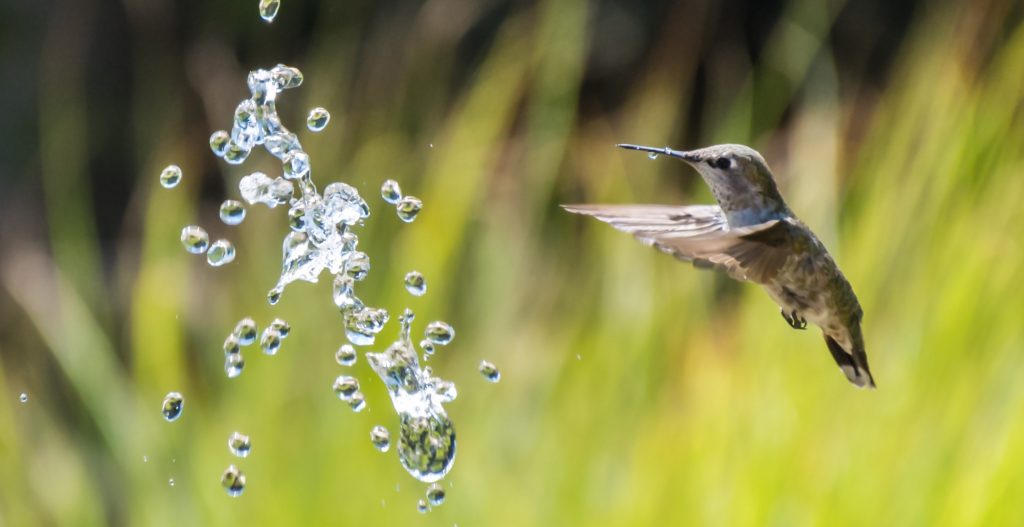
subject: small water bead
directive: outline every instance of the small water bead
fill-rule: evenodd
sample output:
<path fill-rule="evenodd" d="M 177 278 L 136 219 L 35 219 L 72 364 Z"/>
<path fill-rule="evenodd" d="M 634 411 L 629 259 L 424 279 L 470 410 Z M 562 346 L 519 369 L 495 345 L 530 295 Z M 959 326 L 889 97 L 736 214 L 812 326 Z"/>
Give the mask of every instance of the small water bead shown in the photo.
<path fill-rule="evenodd" d="M 29 399 L 28 393 L 22 392 L 19 397 L 19 401 L 22 403 L 27 403 Z"/>
<path fill-rule="evenodd" d="M 423 205 L 421 200 L 412 196 L 405 196 L 400 199 L 396 205 L 396 212 L 399 218 L 404 222 L 409 223 L 415 220 L 415 219 L 421 210 Z"/>
<path fill-rule="evenodd" d="M 322 131 L 326 126 L 330 119 L 330 113 L 325 108 L 319 107 L 311 109 L 307 118 L 307 126 L 309 130 L 316 132 Z"/>
<path fill-rule="evenodd" d="M 222 222 L 228 225 L 234 226 L 242 223 L 246 215 L 246 211 L 241 202 L 234 200 L 225 200 L 221 205 L 219 211 L 219 215 Z"/>
<path fill-rule="evenodd" d="M 422 499 L 420 499 L 417 503 L 417 510 L 422 514 L 426 514 L 429 510 L 429 508 L 426 501 Z"/>
<path fill-rule="evenodd" d="M 245 487 L 246 481 L 245 475 L 234 465 L 232 464 L 223 472 L 221 479 L 221 485 L 227 492 L 230 497 L 239 497 L 243 492 Z"/>
<path fill-rule="evenodd" d="M 283 292 L 283 287 L 279 286 L 276 286 L 270 290 L 267 295 L 267 300 L 270 305 L 275 305 L 279 302 Z"/>
<path fill-rule="evenodd" d="M 223 350 L 226 355 L 239 354 L 241 350 L 240 349 L 240 342 L 239 337 L 233 333 L 226 338 L 223 344 Z"/>
<path fill-rule="evenodd" d="M 177 392 L 169 392 L 165 397 L 162 404 L 162 413 L 164 417 L 168 422 L 172 422 L 180 418 L 183 410 L 183 396 Z"/>
<path fill-rule="evenodd" d="M 404 282 L 406 290 L 411 294 L 415 296 L 421 296 L 425 294 L 426 290 L 426 283 L 422 274 L 417 271 L 411 271 L 405 275 Z"/>
<path fill-rule="evenodd" d="M 209 237 L 206 231 L 201 227 L 194 225 L 183 227 L 180 237 L 181 242 L 188 252 L 194 254 L 201 254 L 205 252 L 209 246 Z"/>
<path fill-rule="evenodd" d="M 175 486 L 175 482 L 174 478 L 169 478 L 168 483 L 171 487 Z"/>
<path fill-rule="evenodd" d="M 500 372 L 494 364 L 485 360 L 481 360 L 479 367 L 479 372 L 483 375 L 485 379 L 493 383 L 497 383 L 500 379 Z"/>
<path fill-rule="evenodd" d="M 212 133 L 209 139 L 209 143 L 211 150 L 215 156 L 222 157 L 225 155 L 230 139 L 230 135 L 225 130 L 219 130 Z"/>
<path fill-rule="evenodd" d="M 357 393 L 359 393 L 359 383 L 357 379 L 351 376 L 346 375 L 342 375 L 337 377 L 333 385 L 333 389 L 340 400 L 348 401 Z"/>
<path fill-rule="evenodd" d="M 436 321 L 428 324 L 425 330 L 425 337 L 434 344 L 443 346 L 449 344 L 453 339 L 455 335 L 454 329 L 448 324 L 442 321 Z"/>
<path fill-rule="evenodd" d="M 425 355 L 433 355 L 436 350 L 434 343 L 427 339 L 422 339 L 419 344 Z"/>
<path fill-rule="evenodd" d="M 210 266 L 217 267 L 225 265 L 233 261 L 235 257 L 235 249 L 233 245 L 230 241 L 223 239 L 219 239 L 210 246 L 207 252 L 207 261 Z"/>
<path fill-rule="evenodd" d="M 172 164 L 163 169 L 159 178 L 160 183 L 163 187 L 168 189 L 176 187 L 182 179 L 182 170 L 176 165 Z"/>
<path fill-rule="evenodd" d="M 351 366 L 355 364 L 357 360 L 357 354 L 354 348 L 351 344 L 344 344 L 336 351 L 335 358 L 337 363 L 342 366 Z"/>
<path fill-rule="evenodd" d="M 376 449 L 382 452 L 387 452 L 390 447 L 390 433 L 385 427 L 378 425 L 372 428 L 370 435 L 371 441 Z"/>
<path fill-rule="evenodd" d="M 260 345 L 265 355 L 274 355 L 279 351 L 281 343 L 281 335 L 277 330 L 272 327 L 266 327 L 263 332 L 260 339 Z"/>
<path fill-rule="evenodd" d="M 244 358 L 241 353 L 226 354 L 225 361 L 225 372 L 228 378 L 231 379 L 236 378 L 241 375 L 245 364 Z"/>
<path fill-rule="evenodd" d="M 228 438 L 228 448 L 236 457 L 244 458 L 248 456 L 251 450 L 251 441 L 249 437 L 235 430 Z"/>
<path fill-rule="evenodd" d="M 237 323 L 233 333 L 238 339 L 240 344 L 243 346 L 247 346 L 253 344 L 256 340 L 258 329 L 256 324 L 252 318 L 248 317 L 242 319 Z"/>
<path fill-rule="evenodd" d="M 426 498 L 432 506 L 440 506 L 445 502 L 446 494 L 444 488 L 437 484 L 433 484 L 426 490 Z"/>
<path fill-rule="evenodd" d="M 269 328 L 276 330 L 282 339 L 289 337 L 291 327 L 287 322 L 280 318 L 276 318 L 269 324 Z"/>
<path fill-rule="evenodd" d="M 397 204 L 402 197 L 401 189 L 397 181 L 389 179 L 382 183 L 381 190 L 381 195 L 384 201 L 393 205 Z"/>
<path fill-rule="evenodd" d="M 659 154 L 655 152 L 649 152 L 647 155 L 649 159 L 654 160 L 659 156 Z"/>
<path fill-rule="evenodd" d="M 351 409 L 355 412 L 360 412 L 366 407 L 365 398 L 362 392 L 356 392 L 347 401 Z"/>

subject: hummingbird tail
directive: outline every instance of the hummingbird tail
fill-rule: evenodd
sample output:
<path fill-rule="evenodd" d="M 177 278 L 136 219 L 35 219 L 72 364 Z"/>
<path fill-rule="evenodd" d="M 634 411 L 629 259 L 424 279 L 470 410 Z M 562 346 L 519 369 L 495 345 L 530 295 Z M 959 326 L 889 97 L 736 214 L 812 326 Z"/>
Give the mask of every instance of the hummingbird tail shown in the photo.
<path fill-rule="evenodd" d="M 851 383 L 861 388 L 875 388 L 876 386 L 868 366 L 867 357 L 863 347 L 859 346 L 854 346 L 852 353 L 843 349 L 836 340 L 826 335 L 825 337 L 826 343 L 831 354 L 835 361 Z"/>

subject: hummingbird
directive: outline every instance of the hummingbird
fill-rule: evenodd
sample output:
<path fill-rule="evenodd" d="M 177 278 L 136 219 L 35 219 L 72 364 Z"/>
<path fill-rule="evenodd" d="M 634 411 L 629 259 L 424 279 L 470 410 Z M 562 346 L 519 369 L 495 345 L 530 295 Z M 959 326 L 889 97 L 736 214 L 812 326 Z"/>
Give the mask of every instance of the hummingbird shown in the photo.
<path fill-rule="evenodd" d="M 640 241 L 697 267 L 719 269 L 737 280 L 759 283 L 780 308 L 782 317 L 794 329 L 805 330 L 809 321 L 821 329 L 828 350 L 848 380 L 860 388 L 875 388 L 875 383 L 869 369 L 861 328 L 863 313 L 853 289 L 821 241 L 788 207 L 764 158 L 756 150 L 743 145 L 725 144 L 687 151 L 619 143 L 620 148 L 647 152 L 652 159 L 660 155 L 681 159 L 694 168 L 710 188 L 718 205 L 561 205 L 569 212 L 593 217 L 635 237 Z"/>

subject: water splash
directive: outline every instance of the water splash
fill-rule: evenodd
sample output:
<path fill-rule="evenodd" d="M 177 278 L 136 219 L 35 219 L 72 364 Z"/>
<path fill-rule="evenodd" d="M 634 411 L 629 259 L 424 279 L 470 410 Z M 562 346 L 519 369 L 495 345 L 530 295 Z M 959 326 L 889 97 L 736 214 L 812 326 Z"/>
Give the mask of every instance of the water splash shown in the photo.
<path fill-rule="evenodd" d="M 182 179 L 182 170 L 176 165 L 172 164 L 163 169 L 159 178 L 160 183 L 163 187 L 168 189 L 176 187 Z"/>
<path fill-rule="evenodd" d="M 162 404 L 162 413 L 165 419 L 169 422 L 175 421 L 181 417 L 184 401 L 183 396 L 177 392 L 170 392 L 165 397 Z"/>
<path fill-rule="evenodd" d="M 237 431 L 235 431 L 229 436 L 227 444 L 229 449 L 233 455 L 242 458 L 244 458 L 248 456 L 251 450 L 251 441 L 249 437 Z"/>
<path fill-rule="evenodd" d="M 444 477 L 453 465 L 456 445 L 454 427 L 442 405 L 453 400 L 458 396 L 454 384 L 432 376 L 428 369 L 420 369 L 418 357 L 410 340 L 410 334 L 413 314 L 408 308 L 400 319 L 401 331 L 400 338 L 383 353 L 365 353 L 369 364 L 385 384 L 400 421 L 397 451 L 403 467 L 414 477 L 423 482 L 432 483 Z"/>

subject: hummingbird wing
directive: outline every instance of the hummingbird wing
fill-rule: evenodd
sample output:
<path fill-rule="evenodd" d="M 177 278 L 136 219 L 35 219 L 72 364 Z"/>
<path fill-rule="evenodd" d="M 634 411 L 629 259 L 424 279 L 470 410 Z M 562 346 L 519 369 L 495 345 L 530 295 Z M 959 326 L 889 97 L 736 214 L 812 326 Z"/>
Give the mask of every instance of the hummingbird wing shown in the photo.
<path fill-rule="evenodd" d="M 691 262 L 697 267 L 721 269 L 737 280 L 764 283 L 774 277 L 789 255 L 784 247 L 790 225 L 785 221 L 773 220 L 759 224 L 730 229 L 721 208 L 713 205 L 672 206 L 655 205 L 563 205 L 564 210 L 594 217 L 611 225 L 617 229 L 632 234 L 639 240 L 681 260 Z"/>

